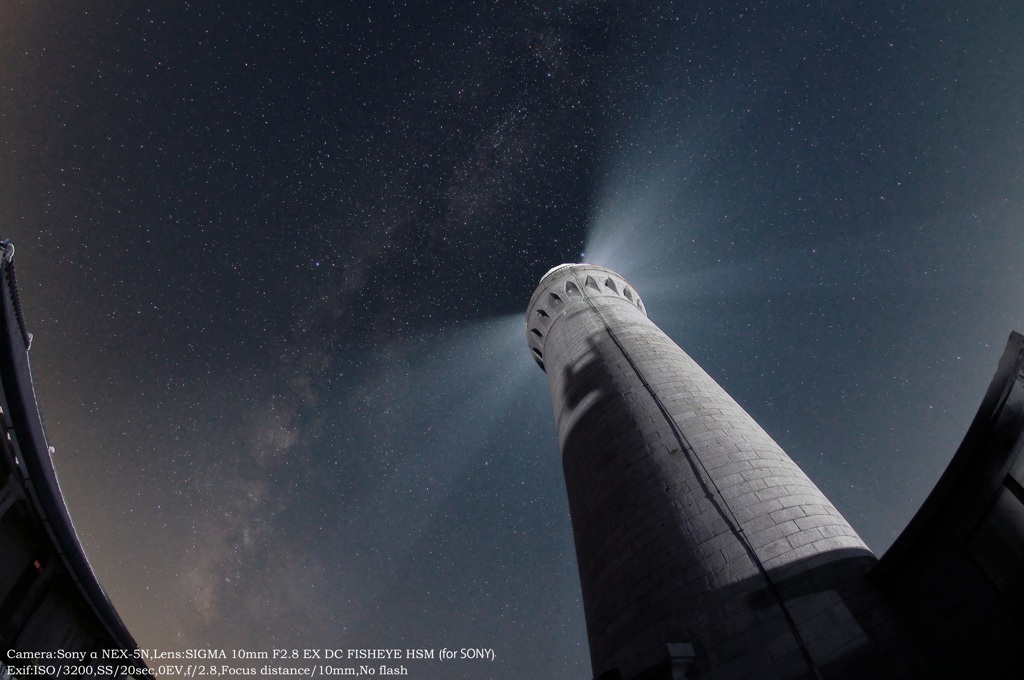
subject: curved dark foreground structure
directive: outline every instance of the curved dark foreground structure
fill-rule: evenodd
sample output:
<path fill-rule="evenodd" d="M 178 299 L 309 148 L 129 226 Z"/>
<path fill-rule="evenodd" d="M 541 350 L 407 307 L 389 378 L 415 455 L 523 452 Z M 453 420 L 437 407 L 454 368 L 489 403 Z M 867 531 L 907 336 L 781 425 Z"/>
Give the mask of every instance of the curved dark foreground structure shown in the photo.
<path fill-rule="evenodd" d="M 36 664 L 43 666 L 57 664 L 56 660 L 26 660 L 25 652 L 86 652 L 84 665 L 112 665 L 111 659 L 104 659 L 104 650 L 127 650 L 130 657 L 137 646 L 102 589 L 87 559 L 66 508 L 44 433 L 36 402 L 28 353 L 31 340 L 22 315 L 13 260 L 14 248 L 9 242 L 3 242 L 0 263 L 0 388 L 0 546 L 0 670 Z M 115 665 L 133 667 L 141 677 L 147 669 L 143 661 L 119 659 Z"/>
<path fill-rule="evenodd" d="M 870 574 L 871 580 L 909 617 L 918 647 L 938 662 L 941 678 L 1024 678 L 1024 335 L 1012 332 L 978 412 L 949 465 L 919 511 Z"/>
<path fill-rule="evenodd" d="M 991 619 L 965 602 L 960 609 L 933 600 L 936 590 L 999 588 L 999 577 L 984 584 L 967 558 L 950 562 L 949 551 L 978 551 L 1005 580 L 1003 600 L 1022 595 L 1023 562 L 1024 509 L 1012 505 L 1023 498 L 1004 478 L 1022 465 L 1009 462 L 1020 448 L 1004 443 L 998 455 L 966 445 L 940 485 L 943 500 L 929 500 L 911 528 L 881 565 L 844 518 L 790 458 L 725 391 L 650 320 L 636 289 L 614 271 L 594 265 L 572 264 L 554 268 L 543 277 L 527 309 L 527 345 L 548 377 L 572 518 L 594 676 L 603 680 L 705 679 L 730 680 L 993 677 L 1014 667 L 1021 629 L 1010 622 L 1011 613 Z M 974 429 L 999 431 L 998 441 L 1021 438 L 1024 397 L 1005 385 L 1021 376 L 1020 337 L 1015 335 L 1016 368 L 1001 367 Z M 998 629 L 983 647 L 988 658 L 953 669 L 947 661 L 950 654 L 972 660 L 974 648 L 949 646 L 971 629 L 964 642 L 986 636 L 986 628 Z M 952 516 L 963 519 L 956 548 L 942 528 Z M 932 621 L 935 613 L 948 617 L 948 630 Z M 968 440 L 985 441 L 989 435 L 975 434 Z M 928 562 L 935 557 L 945 560 L 941 567 Z"/>

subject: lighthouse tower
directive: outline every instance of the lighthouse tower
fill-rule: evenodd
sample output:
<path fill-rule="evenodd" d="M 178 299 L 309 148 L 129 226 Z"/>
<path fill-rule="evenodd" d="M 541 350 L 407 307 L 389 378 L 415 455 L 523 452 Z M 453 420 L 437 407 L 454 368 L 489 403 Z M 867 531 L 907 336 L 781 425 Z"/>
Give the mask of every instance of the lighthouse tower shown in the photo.
<path fill-rule="evenodd" d="M 839 512 L 782 449 L 706 372 L 649 319 L 640 294 L 622 276 L 602 266 L 566 263 L 547 272 L 528 304 L 526 334 L 531 352 L 548 377 L 571 512 L 594 676 L 601 679 L 706 678 L 726 679 L 853 678 L 916 678 L 913 663 L 900 653 L 902 634 L 889 608 L 864 577 L 876 558 Z"/>

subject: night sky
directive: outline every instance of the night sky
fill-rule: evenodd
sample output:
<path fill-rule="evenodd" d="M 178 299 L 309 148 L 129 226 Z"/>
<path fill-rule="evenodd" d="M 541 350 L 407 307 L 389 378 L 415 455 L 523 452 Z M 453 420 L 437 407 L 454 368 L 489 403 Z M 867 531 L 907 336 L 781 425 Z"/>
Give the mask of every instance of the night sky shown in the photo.
<path fill-rule="evenodd" d="M 734 396 L 812 477 L 881 555 L 935 484 L 972 419 L 1011 329 L 1024 329 L 1024 8 L 1019 2 L 639 3 L 45 2 L 0 1 L 0 236 L 13 240 L 40 407 L 70 512 L 98 577 L 141 646 L 151 648 L 494 647 L 495 662 L 411 662 L 415 679 L 591 677 L 569 519 L 546 380 L 526 349 L 522 314 L 538 280 L 553 265 L 583 259 L 615 268 L 637 286 L 652 318 Z"/>

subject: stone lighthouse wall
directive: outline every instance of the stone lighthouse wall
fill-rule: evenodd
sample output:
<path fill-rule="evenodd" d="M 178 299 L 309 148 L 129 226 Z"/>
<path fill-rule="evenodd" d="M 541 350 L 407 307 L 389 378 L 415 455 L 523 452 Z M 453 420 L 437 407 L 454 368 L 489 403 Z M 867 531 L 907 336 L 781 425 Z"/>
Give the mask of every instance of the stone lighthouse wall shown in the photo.
<path fill-rule="evenodd" d="M 900 633 L 887 607 L 863 577 L 876 558 L 833 505 L 788 456 L 724 390 L 649 319 L 637 291 L 617 273 L 595 265 L 561 265 L 541 280 L 527 311 L 527 341 L 534 356 L 548 376 L 571 511 L 594 675 L 609 678 L 797 678 L 914 677 L 914 672 L 900 651 Z"/>

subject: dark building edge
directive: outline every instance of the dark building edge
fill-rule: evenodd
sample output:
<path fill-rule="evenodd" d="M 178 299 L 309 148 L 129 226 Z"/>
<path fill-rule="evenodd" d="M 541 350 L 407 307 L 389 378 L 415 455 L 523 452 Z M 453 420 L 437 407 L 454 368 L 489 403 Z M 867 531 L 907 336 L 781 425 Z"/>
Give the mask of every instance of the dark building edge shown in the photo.
<path fill-rule="evenodd" d="M 1024 666 L 1024 650 L 1018 642 L 1024 638 L 1024 335 L 1012 332 L 981 404 L 956 453 L 914 517 L 868 575 L 912 621 L 920 649 L 932 658 L 942 659 L 943 678 L 982 677 L 1016 677 Z"/>
<path fill-rule="evenodd" d="M 902 560 L 913 551 L 932 525 L 937 515 L 973 469 L 984 463 L 984 450 L 995 420 L 1003 408 L 1024 361 L 1024 337 L 1016 331 L 1012 332 L 981 404 L 959 447 L 938 481 L 918 511 L 879 561 L 873 572 L 873 578 L 883 581 L 889 574 L 898 569 Z"/>
<path fill-rule="evenodd" d="M 13 453 L 16 472 L 21 481 L 37 523 L 36 540 L 46 540 L 73 586 L 68 592 L 80 598 L 94 618 L 93 634 L 100 633 L 97 649 L 127 649 L 130 657 L 138 647 L 99 582 L 87 558 L 67 509 L 46 440 L 36 399 L 28 353 L 31 337 L 27 330 L 21 307 L 13 259 L 13 246 L 5 240 L 0 245 L 4 253 L 0 261 L 0 287 L 2 291 L 0 307 L 0 378 L 2 385 L 3 428 L 7 442 L 5 454 Z M 141 659 L 120 659 L 118 665 L 134 666 L 138 675 L 149 675 L 148 667 Z M 9 641 L 0 636 L 0 647 L 17 649 L 16 638 Z M 3 661 L 8 665 L 23 665 L 5 655 Z"/>

